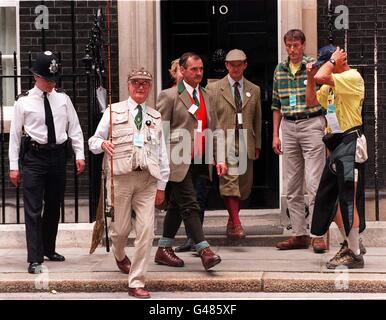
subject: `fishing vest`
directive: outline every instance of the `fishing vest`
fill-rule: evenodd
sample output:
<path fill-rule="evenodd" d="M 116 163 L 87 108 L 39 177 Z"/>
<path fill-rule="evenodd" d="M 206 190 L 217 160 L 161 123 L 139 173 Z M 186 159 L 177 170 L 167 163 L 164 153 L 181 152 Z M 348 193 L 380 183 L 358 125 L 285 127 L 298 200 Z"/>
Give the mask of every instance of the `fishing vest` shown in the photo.
<path fill-rule="evenodd" d="M 133 171 L 148 171 L 151 175 L 157 179 L 161 178 L 160 174 L 159 159 L 160 146 L 162 135 L 162 122 L 160 113 L 151 108 L 146 107 L 146 112 L 143 112 L 143 121 L 141 129 L 138 130 L 127 106 L 127 102 L 112 104 L 112 143 L 114 144 L 113 165 L 113 170 L 114 176 L 127 174 Z M 110 156 L 105 154 L 103 162 L 104 170 L 107 176 L 110 176 Z M 143 137 L 143 147 L 134 146 L 134 136 L 140 133 Z"/>

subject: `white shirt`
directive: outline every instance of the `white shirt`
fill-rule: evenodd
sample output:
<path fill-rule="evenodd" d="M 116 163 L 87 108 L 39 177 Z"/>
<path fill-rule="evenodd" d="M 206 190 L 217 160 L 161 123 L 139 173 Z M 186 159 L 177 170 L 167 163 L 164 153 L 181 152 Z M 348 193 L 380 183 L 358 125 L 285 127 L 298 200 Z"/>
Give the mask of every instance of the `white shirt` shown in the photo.
<path fill-rule="evenodd" d="M 130 112 L 133 117 L 134 120 L 137 114 L 138 114 L 138 110 L 137 106 L 140 105 L 141 105 L 142 109 L 142 113 L 145 114 L 146 112 L 146 106 L 144 103 L 140 104 L 136 103 L 130 96 L 127 102 L 128 104 L 128 108 Z M 142 117 L 142 127 L 143 125 L 144 117 Z"/>
<path fill-rule="evenodd" d="M 14 107 L 13 117 L 10 128 L 10 141 L 9 150 L 10 170 L 19 170 L 18 165 L 20 146 L 23 126 L 26 133 L 32 140 L 42 144 L 47 144 L 48 131 L 45 122 L 44 95 L 42 91 L 36 86 L 30 90 L 26 96 L 22 96 L 15 102 Z M 75 154 L 76 160 L 85 159 L 84 152 L 84 141 L 82 132 L 77 114 L 70 99 L 67 94 L 54 90 L 46 95 L 50 103 L 54 121 L 56 141 L 57 144 L 62 144 L 70 137 L 72 141 L 72 146 Z"/>
<path fill-rule="evenodd" d="M 240 93 L 240 95 L 242 102 L 244 102 L 244 98 L 243 91 L 244 86 L 243 82 L 244 78 L 243 77 L 238 81 L 237 81 L 239 84 L 238 88 Z M 235 88 L 234 85 L 236 81 L 233 78 L 232 79 L 228 73 L 228 79 L 231 89 L 233 97 L 234 97 Z"/>
<path fill-rule="evenodd" d="M 103 150 L 101 147 L 103 141 L 108 140 L 109 136 L 110 122 L 110 110 L 111 109 L 107 108 L 102 117 L 99 123 L 95 133 L 88 141 L 90 151 L 95 154 L 99 154 L 103 152 Z M 161 179 L 158 180 L 157 187 L 158 190 L 165 190 L 168 180 L 170 171 L 167 151 L 163 132 L 161 127 L 161 138 L 159 152 L 159 161 L 160 173 Z M 130 96 L 128 102 L 128 108 L 129 112 L 134 119 L 138 112 L 137 104 Z M 146 104 L 141 104 L 143 112 L 144 114 L 146 111 Z M 145 117 L 141 120 L 144 121 Z M 144 124 L 142 123 L 142 127 Z"/>
<path fill-rule="evenodd" d="M 183 80 L 183 83 L 190 96 L 193 98 L 193 91 L 194 89 L 196 90 L 196 95 L 198 100 L 200 100 L 199 93 L 199 85 L 198 85 L 194 88 L 191 86 Z"/>

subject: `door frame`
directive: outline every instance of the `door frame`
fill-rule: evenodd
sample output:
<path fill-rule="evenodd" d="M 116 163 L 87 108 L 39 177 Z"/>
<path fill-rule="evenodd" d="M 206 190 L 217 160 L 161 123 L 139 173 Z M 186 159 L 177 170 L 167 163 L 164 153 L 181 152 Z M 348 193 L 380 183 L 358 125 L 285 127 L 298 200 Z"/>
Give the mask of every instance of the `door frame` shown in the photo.
<path fill-rule="evenodd" d="M 296 28 L 302 29 L 307 34 L 312 34 L 311 38 L 308 37 L 306 50 L 313 56 L 317 50 L 317 38 L 316 34 L 317 26 L 317 22 L 316 18 L 311 25 L 310 20 L 306 18 L 311 14 L 317 14 L 317 0 L 312 0 L 312 3 L 305 3 L 301 0 L 297 0 L 295 7 L 293 0 L 277 0 L 277 39 L 278 47 L 277 58 L 278 62 L 282 61 L 282 58 L 285 54 L 285 48 L 282 41 L 283 34 L 287 29 Z M 155 6 L 156 40 L 156 66 L 157 82 L 155 86 L 158 93 L 162 90 L 162 63 L 161 22 L 161 0 L 156 0 Z M 284 174 L 283 162 L 282 157 L 279 157 L 279 197 L 278 201 L 280 210 L 283 211 L 283 201 L 286 201 L 283 178 Z M 305 17 L 304 19 L 291 19 L 294 13 L 298 16 Z M 303 20 L 305 21 L 303 26 Z"/>

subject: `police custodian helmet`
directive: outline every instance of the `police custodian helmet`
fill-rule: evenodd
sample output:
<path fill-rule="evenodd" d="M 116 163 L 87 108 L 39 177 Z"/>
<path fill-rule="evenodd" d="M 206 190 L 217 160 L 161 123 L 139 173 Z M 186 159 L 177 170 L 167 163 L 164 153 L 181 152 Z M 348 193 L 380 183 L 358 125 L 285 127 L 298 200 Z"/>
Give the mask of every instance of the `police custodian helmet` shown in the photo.
<path fill-rule="evenodd" d="M 36 59 L 33 65 L 30 70 L 32 73 L 42 77 L 47 80 L 56 81 L 57 81 L 59 74 L 58 72 L 59 70 L 58 60 L 56 56 L 50 51 L 46 51 L 44 52 L 39 52 L 36 57 Z"/>

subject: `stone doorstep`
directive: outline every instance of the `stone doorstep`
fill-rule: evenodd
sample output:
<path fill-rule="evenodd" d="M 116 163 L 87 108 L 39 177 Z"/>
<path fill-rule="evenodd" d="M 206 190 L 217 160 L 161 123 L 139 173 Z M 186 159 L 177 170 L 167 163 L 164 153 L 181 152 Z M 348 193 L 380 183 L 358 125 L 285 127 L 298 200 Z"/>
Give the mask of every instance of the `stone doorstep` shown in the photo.
<path fill-rule="evenodd" d="M 227 240 L 224 234 L 226 230 L 222 227 L 218 227 L 216 234 L 206 234 L 207 240 L 213 245 L 236 246 L 273 246 L 279 241 L 289 236 L 290 232 L 285 230 L 280 234 L 258 234 L 250 232 L 246 238 L 240 241 L 233 241 Z M 58 247 L 89 247 L 91 242 L 91 237 L 93 228 L 93 224 L 89 223 L 74 223 L 72 224 L 60 224 L 58 233 L 57 244 Z M 0 225 L 0 248 L 6 249 L 9 248 L 21 248 L 25 247 L 25 226 L 22 224 L 11 224 L 9 225 Z M 367 222 L 367 228 L 363 235 L 363 239 L 365 246 L 372 247 L 386 247 L 386 221 L 380 221 L 378 222 Z M 330 229 L 330 240 L 331 246 L 338 246 L 341 236 L 337 227 L 334 224 Z M 185 240 L 185 235 L 182 233 L 176 237 L 176 245 L 182 244 Z M 161 234 L 157 234 L 154 241 L 155 247 Z M 133 236 L 131 233 L 128 244 L 132 245 L 133 241 Z"/>
<path fill-rule="evenodd" d="M 380 293 L 386 292 L 386 278 L 384 274 L 359 274 L 351 272 L 344 277 L 333 273 L 323 273 L 263 272 L 190 272 L 180 273 L 176 272 L 148 273 L 146 285 L 150 291 L 164 291 L 223 292 L 348 292 Z M 127 291 L 127 275 L 116 272 L 94 272 L 92 273 L 50 273 L 49 277 L 43 274 L 37 275 L 10 273 L 0 275 L 0 292 L 38 292 L 55 290 L 59 292 L 122 292 Z"/>
<path fill-rule="evenodd" d="M 257 220 L 260 224 L 280 224 L 280 209 L 243 209 L 240 215 L 243 225 L 255 225 Z M 228 214 L 226 210 L 208 210 L 205 214 L 205 226 L 216 226 L 220 224 L 226 225 L 228 218 Z M 78 208 L 78 223 L 88 223 L 89 219 L 89 212 L 88 201 L 80 200 Z M 16 224 L 17 222 L 16 218 L 17 214 L 15 205 L 10 203 L 6 204 L 5 220 L 6 224 Z M 75 223 L 75 209 L 73 200 L 69 200 L 66 202 L 65 213 L 65 223 Z M 165 211 L 156 211 L 156 220 L 155 224 L 158 230 L 162 230 L 163 223 L 165 215 Z M 23 208 L 21 205 L 20 212 L 20 223 L 24 223 L 24 215 Z M 0 217 L 0 223 L 3 223 L 2 217 Z"/>

